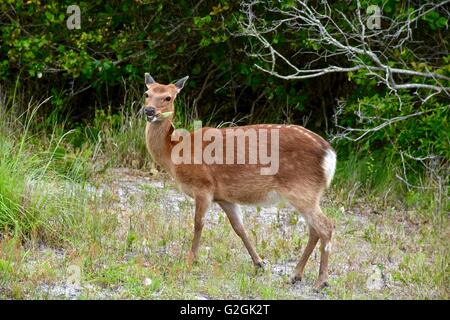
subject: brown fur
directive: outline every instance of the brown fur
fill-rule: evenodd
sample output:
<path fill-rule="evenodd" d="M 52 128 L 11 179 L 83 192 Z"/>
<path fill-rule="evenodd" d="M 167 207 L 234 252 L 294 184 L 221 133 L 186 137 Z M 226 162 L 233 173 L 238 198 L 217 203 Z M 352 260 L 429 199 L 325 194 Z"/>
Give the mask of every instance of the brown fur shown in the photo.
<path fill-rule="evenodd" d="M 319 239 L 321 240 L 321 262 L 316 287 L 323 287 L 326 283 L 328 271 L 328 259 L 329 251 L 327 246 L 331 243 L 333 224 L 320 210 L 319 202 L 326 185 L 324 171 L 321 165 L 326 151 L 332 147 L 323 138 L 300 126 L 260 125 L 238 127 L 234 129 L 267 129 L 279 128 L 279 171 L 274 175 L 260 175 L 261 164 L 227 164 L 185 164 L 175 165 L 171 160 L 171 150 L 177 142 L 170 141 L 173 132 L 172 117 L 152 123 L 146 123 L 146 139 L 147 147 L 153 159 L 167 170 L 186 194 L 195 199 L 196 204 L 194 237 L 191 251 L 188 256 L 190 264 L 197 256 L 204 215 L 211 201 L 217 202 L 225 211 L 235 231 L 242 239 L 255 265 L 262 266 L 262 261 L 251 244 L 239 216 L 239 207 L 235 204 L 259 204 L 267 202 L 269 193 L 276 193 L 288 201 L 301 212 L 309 226 L 310 232 L 309 242 L 291 278 L 292 281 L 300 280 L 303 275 L 305 264 Z M 177 91 L 175 85 L 163 85 L 155 83 L 148 86 L 146 105 L 155 107 L 158 114 L 169 111 L 174 111 L 173 104 Z M 225 140 L 225 129 L 217 129 L 221 132 Z M 194 134 L 190 133 L 192 145 L 194 145 Z M 172 97 L 170 103 L 163 99 L 168 96 Z M 204 149 L 210 142 L 203 142 Z M 267 149 L 270 150 L 270 139 L 268 139 L 269 145 Z M 248 146 L 248 137 L 245 144 Z"/>

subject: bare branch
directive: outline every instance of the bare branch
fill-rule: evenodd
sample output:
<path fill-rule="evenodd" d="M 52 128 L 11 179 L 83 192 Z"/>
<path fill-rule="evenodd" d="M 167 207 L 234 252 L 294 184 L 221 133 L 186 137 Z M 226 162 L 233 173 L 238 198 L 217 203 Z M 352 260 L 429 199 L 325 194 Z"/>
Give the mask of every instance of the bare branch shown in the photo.
<path fill-rule="evenodd" d="M 331 16 L 331 9 L 325 0 L 322 7 L 325 14 L 320 13 L 309 2 L 302 0 L 297 0 L 293 6 L 286 9 L 270 7 L 263 2 L 257 1 L 247 2 L 242 5 L 242 10 L 248 19 L 242 23 L 242 35 L 257 39 L 262 46 L 263 50 L 268 51 L 267 55 L 261 52 L 251 52 L 253 56 L 269 64 L 271 68 L 267 68 L 259 64 L 254 64 L 258 69 L 276 77 L 288 80 L 298 80 L 318 77 L 331 73 L 346 73 L 361 70 L 366 70 L 369 77 L 376 78 L 396 94 L 398 90 L 430 90 L 429 95 L 444 94 L 450 97 L 450 87 L 442 84 L 439 80 L 450 81 L 450 78 L 433 71 L 422 72 L 410 69 L 407 65 L 403 68 L 391 67 L 389 60 L 392 42 L 399 42 L 393 47 L 400 48 L 412 37 L 411 24 L 431 11 L 448 3 L 450 0 L 443 1 L 436 3 L 428 3 L 409 13 L 405 20 L 399 19 L 392 21 L 389 27 L 385 30 L 369 30 L 366 26 L 359 1 L 357 1 L 356 18 L 351 18 L 339 12 L 348 28 L 344 30 Z M 315 61 L 326 60 L 326 57 L 339 55 L 345 56 L 350 66 L 339 66 L 333 65 L 317 69 L 311 69 L 308 63 L 305 68 L 298 66 L 276 49 L 264 35 L 287 28 L 289 30 L 306 30 L 310 35 L 310 40 L 318 44 L 322 49 Z M 256 16 L 253 8 L 258 5 L 263 5 L 267 11 L 281 17 L 268 26 L 264 23 L 264 19 Z M 293 71 L 285 75 L 276 70 L 283 64 Z M 415 77 L 424 79 L 420 82 L 414 81 L 405 82 L 405 78 Z M 382 51 L 373 49 L 374 45 L 383 47 Z M 372 63 L 366 63 L 368 58 Z M 406 30 L 407 35 L 402 37 Z M 301 49 L 296 54 L 302 53 Z M 424 83 L 427 78 L 428 82 Z"/>

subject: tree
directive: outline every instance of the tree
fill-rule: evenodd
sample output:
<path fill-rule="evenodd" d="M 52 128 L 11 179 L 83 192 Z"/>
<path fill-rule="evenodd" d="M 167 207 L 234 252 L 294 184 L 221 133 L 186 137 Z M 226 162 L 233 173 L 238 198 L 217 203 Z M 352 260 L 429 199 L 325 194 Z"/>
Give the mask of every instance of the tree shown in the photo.
<path fill-rule="evenodd" d="M 397 123 L 437 113 L 445 117 L 448 113 L 450 93 L 448 34 L 441 35 L 440 29 L 448 29 L 448 1 L 428 1 L 423 4 L 413 1 L 411 5 L 394 3 L 387 1 L 378 1 L 379 6 L 366 2 L 362 4 L 359 0 L 331 5 L 326 1 L 315 2 L 302 0 L 265 2 L 256 0 L 243 3 L 241 9 L 246 18 L 241 23 L 242 30 L 239 36 L 249 37 L 251 45 L 248 54 L 256 59 L 255 67 L 267 74 L 290 81 L 315 78 L 332 73 L 347 73 L 349 80 L 355 80 L 359 86 L 367 89 L 365 94 L 358 97 L 356 104 L 349 108 L 346 101 L 336 101 L 335 123 L 337 131 L 333 136 L 332 140 L 360 141 Z M 404 161 L 405 157 L 422 162 L 426 159 L 438 159 L 448 167 L 448 152 L 444 151 L 438 156 L 429 148 L 422 150 L 420 156 L 408 154 L 407 150 L 411 145 L 407 143 L 396 150 Z M 368 95 L 369 89 L 384 87 L 385 95 L 384 102 L 390 101 L 388 107 L 378 99 L 380 90 Z M 348 109 L 354 112 L 354 121 L 349 121 Z M 339 117 L 345 114 L 345 125 L 341 124 Z M 398 102 L 390 100 L 393 94 Z M 295 48 L 294 53 L 285 47 Z M 393 113 L 391 105 L 396 105 Z"/>

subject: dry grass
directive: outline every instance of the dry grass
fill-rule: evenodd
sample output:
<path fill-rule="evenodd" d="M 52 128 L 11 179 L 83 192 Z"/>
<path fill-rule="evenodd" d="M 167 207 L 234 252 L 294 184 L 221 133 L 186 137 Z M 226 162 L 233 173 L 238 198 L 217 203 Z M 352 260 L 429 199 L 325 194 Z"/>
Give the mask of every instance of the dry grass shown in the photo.
<path fill-rule="evenodd" d="M 305 281 L 295 285 L 288 284 L 288 276 L 307 241 L 307 235 L 303 219 L 290 208 L 260 209 L 244 208 L 244 220 L 258 251 L 269 264 L 264 272 L 256 273 L 241 241 L 234 233 L 224 215 L 216 205 L 209 210 L 202 241 L 199 262 L 190 271 L 184 262 L 193 231 L 192 202 L 174 189 L 171 180 L 161 174 L 154 176 L 138 170 L 117 169 L 107 171 L 92 179 L 83 187 L 74 190 L 78 195 L 80 212 L 73 212 L 74 217 L 64 226 L 54 222 L 55 230 L 25 242 L 4 236 L 0 243 L 0 294 L 1 298 L 50 299 L 56 298 L 97 299 L 115 298 L 136 299 L 227 299 L 231 298 L 284 299 L 447 299 L 449 295 L 448 260 L 448 221 L 438 225 L 415 218 L 423 216 L 414 212 L 399 211 L 394 208 L 373 208 L 370 203 L 360 202 L 356 207 L 346 207 L 335 199 L 325 201 L 325 212 L 335 219 L 337 225 L 331 265 L 330 287 L 317 294 L 311 289 L 318 269 L 318 255 L 316 251 L 307 267 Z"/>
<path fill-rule="evenodd" d="M 376 168 L 369 164 L 377 179 L 360 179 L 360 172 L 367 172 L 367 163 L 354 161 L 339 165 L 333 188 L 328 193 L 323 205 L 324 211 L 337 222 L 330 265 L 330 287 L 318 293 L 311 290 L 318 271 L 318 253 L 314 252 L 307 266 L 304 281 L 293 286 L 287 280 L 307 241 L 306 227 L 300 215 L 291 208 L 282 206 L 272 209 L 244 207 L 244 221 L 258 252 L 269 263 L 265 271 L 257 274 L 244 247 L 218 206 L 212 206 L 207 215 L 207 223 L 203 234 L 199 262 L 190 271 L 185 260 L 193 234 L 193 202 L 174 188 L 173 181 L 163 174 L 145 170 L 108 168 L 122 165 L 128 168 L 148 167 L 148 160 L 142 135 L 144 123 L 136 114 L 109 115 L 99 114 L 93 126 L 68 132 L 63 126 L 57 125 L 43 132 L 34 129 L 32 124 L 35 105 L 30 105 L 22 120 L 5 110 L 14 110 L 14 104 L 5 107 L 0 101 L 0 298 L 47 299 L 99 299 L 116 298 L 139 299 L 218 299 L 241 298 L 286 299 L 449 299 L 449 213 L 443 210 L 448 203 L 436 200 L 433 193 L 418 192 L 400 193 L 388 175 L 383 175 L 383 163 Z"/>

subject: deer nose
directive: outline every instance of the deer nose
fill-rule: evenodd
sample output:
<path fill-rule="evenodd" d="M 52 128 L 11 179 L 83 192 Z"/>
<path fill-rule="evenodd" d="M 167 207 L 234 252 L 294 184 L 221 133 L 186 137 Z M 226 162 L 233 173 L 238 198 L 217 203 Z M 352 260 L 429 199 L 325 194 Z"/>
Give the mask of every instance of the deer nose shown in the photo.
<path fill-rule="evenodd" d="M 150 117 L 155 115 L 156 109 L 153 107 L 146 107 L 144 110 L 144 111 L 147 116 L 151 116 Z"/>

